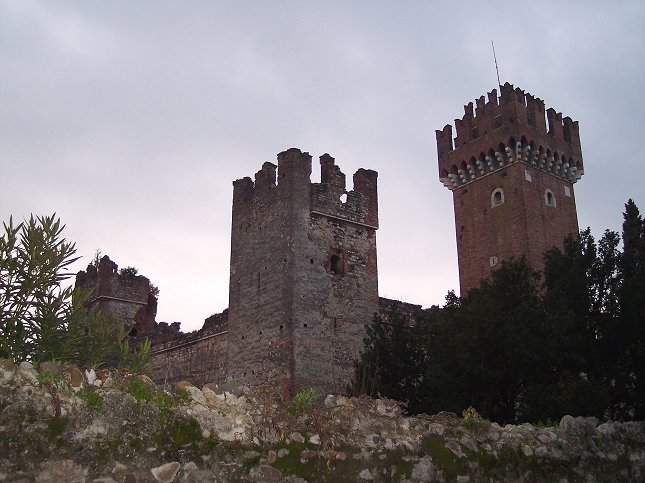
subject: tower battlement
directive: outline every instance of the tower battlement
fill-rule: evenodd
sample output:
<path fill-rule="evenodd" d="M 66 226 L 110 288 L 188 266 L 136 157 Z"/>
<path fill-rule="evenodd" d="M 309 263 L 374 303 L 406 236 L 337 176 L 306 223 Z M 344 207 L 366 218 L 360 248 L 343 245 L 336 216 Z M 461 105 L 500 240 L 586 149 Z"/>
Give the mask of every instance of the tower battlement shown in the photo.
<path fill-rule="evenodd" d="M 502 87 L 499 97 L 496 88 L 473 103 L 465 104 L 463 118 L 455 120 L 456 136 L 453 141 L 452 125 L 448 124 L 441 130 L 435 131 L 439 158 L 439 173 L 441 182 L 450 189 L 455 189 L 477 178 L 517 161 L 526 163 L 574 183 L 581 177 L 584 171 L 578 123 L 551 108 L 545 110 L 544 101 L 506 82 Z"/>
<path fill-rule="evenodd" d="M 328 154 L 320 155 L 321 183 L 311 183 L 312 157 L 306 152 L 302 152 L 295 147 L 278 154 L 278 165 L 266 161 L 252 179 L 247 177 L 234 181 L 234 208 L 248 209 L 252 206 L 271 204 L 290 197 L 296 192 L 304 190 L 311 190 L 311 196 L 305 201 L 310 203 L 309 209 L 314 213 L 338 217 L 344 220 L 378 228 L 377 179 L 378 175 L 376 171 L 361 168 L 353 174 L 353 189 L 348 191 L 346 187 L 346 176 L 335 163 L 335 159 Z"/>

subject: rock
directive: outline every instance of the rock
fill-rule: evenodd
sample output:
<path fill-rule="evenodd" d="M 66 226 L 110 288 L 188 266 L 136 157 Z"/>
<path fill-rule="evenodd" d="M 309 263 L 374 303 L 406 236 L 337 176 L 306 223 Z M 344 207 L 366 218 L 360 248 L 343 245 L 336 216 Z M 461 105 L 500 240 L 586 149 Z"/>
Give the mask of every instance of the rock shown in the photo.
<path fill-rule="evenodd" d="M 348 398 L 344 396 L 337 396 L 336 399 L 336 403 L 338 406 L 342 406 L 351 408 L 355 407 L 355 404 Z"/>
<path fill-rule="evenodd" d="M 313 435 L 309 437 L 309 442 L 314 445 L 319 445 L 321 444 L 320 437 L 318 434 L 313 434 Z"/>
<path fill-rule="evenodd" d="M 359 473 L 359 477 L 362 481 L 363 480 L 369 481 L 374 480 L 374 476 L 372 474 L 369 469 L 364 469 Z"/>
<path fill-rule="evenodd" d="M 268 464 L 272 464 L 276 461 L 277 457 L 277 454 L 275 450 L 270 450 L 267 454 L 267 462 Z"/>
<path fill-rule="evenodd" d="M 12 371 L 15 370 L 15 364 L 11 360 L 4 358 L 0 358 L 0 370 L 8 371 Z"/>
<path fill-rule="evenodd" d="M 92 483 L 117 483 L 115 480 L 109 477 L 99 477 L 101 478 L 94 479 L 93 478 Z"/>
<path fill-rule="evenodd" d="M 305 442 L 305 438 L 298 432 L 293 432 L 288 436 L 290 437 L 288 438 L 297 443 L 303 444 Z"/>
<path fill-rule="evenodd" d="M 70 376 L 70 386 L 77 389 L 82 387 L 84 378 L 82 373 L 78 367 L 74 365 L 69 365 L 64 369 Z"/>
<path fill-rule="evenodd" d="M 88 472 L 88 470 L 78 465 L 73 460 L 67 459 L 62 460 L 52 460 L 43 462 L 40 466 L 41 470 L 36 477 L 36 483 L 84 483 Z"/>
<path fill-rule="evenodd" d="M 423 456 L 419 461 L 412 469 L 411 477 L 412 481 L 428 482 L 433 480 L 435 475 L 435 469 L 430 456 Z"/>
<path fill-rule="evenodd" d="M 198 467 L 194 462 L 190 461 L 186 463 L 185 463 L 183 467 L 183 470 L 186 471 L 193 471 L 198 469 Z"/>
<path fill-rule="evenodd" d="M 280 448 L 277 453 L 277 457 L 280 458 L 287 456 L 289 454 L 289 450 L 285 448 Z"/>
<path fill-rule="evenodd" d="M 590 432 L 595 430 L 598 423 L 597 418 L 593 417 L 577 417 L 575 418 L 569 415 L 564 415 L 560 422 L 560 427 L 564 429 L 578 431 L 586 432 Z"/>
<path fill-rule="evenodd" d="M 42 374 L 46 372 L 55 377 L 60 376 L 61 374 L 60 366 L 52 361 L 47 361 L 40 364 L 38 368 L 38 373 Z"/>
<path fill-rule="evenodd" d="M 601 424 L 594 430 L 600 434 L 606 436 L 611 436 L 615 431 L 614 423 L 612 421 L 608 421 L 606 422 Z"/>
<path fill-rule="evenodd" d="M 175 384 L 175 391 L 178 391 L 185 390 L 189 387 L 194 387 L 194 385 L 189 382 L 185 380 L 181 380 Z"/>
<path fill-rule="evenodd" d="M 95 381 L 97 380 L 97 376 L 95 371 L 93 370 L 95 369 L 88 369 L 90 370 L 85 370 L 85 377 L 87 381 L 88 385 L 94 385 Z"/>
<path fill-rule="evenodd" d="M 330 394 L 328 395 L 327 395 L 324 401 L 324 407 L 329 408 L 336 406 L 336 398 L 334 395 Z"/>
<path fill-rule="evenodd" d="M 538 446 L 534 451 L 536 456 L 539 457 L 546 457 L 548 454 L 548 449 L 544 446 Z"/>
<path fill-rule="evenodd" d="M 393 418 L 401 415 L 401 408 L 398 402 L 390 399 L 378 399 L 376 405 L 376 409 L 378 414 L 384 416 Z"/>
<path fill-rule="evenodd" d="M 461 443 L 470 450 L 474 452 L 478 452 L 478 448 L 476 443 L 474 439 L 470 436 L 464 435 L 461 439 Z"/>
<path fill-rule="evenodd" d="M 208 404 L 207 400 L 200 389 L 194 386 L 190 385 L 185 387 L 184 389 L 188 394 L 192 401 L 198 404 L 206 405 Z"/>
<path fill-rule="evenodd" d="M 249 475 L 256 481 L 264 483 L 278 483 L 283 481 L 283 477 L 282 473 L 278 469 L 268 465 L 261 465 L 254 468 L 250 471 Z"/>
<path fill-rule="evenodd" d="M 531 447 L 530 446 L 525 444 L 526 445 L 522 445 L 521 447 L 523 454 L 527 457 L 529 457 L 533 455 L 533 451 Z"/>
<path fill-rule="evenodd" d="M 224 394 L 213 384 L 207 384 L 202 388 L 202 392 L 204 396 L 211 405 L 218 402 L 224 402 L 226 398 Z"/>
<path fill-rule="evenodd" d="M 243 389 L 228 382 L 223 384 L 220 387 L 224 394 L 229 393 L 229 394 L 239 398 L 243 395 Z"/>
<path fill-rule="evenodd" d="M 444 434 L 445 430 L 444 426 L 438 423 L 431 423 L 428 428 L 428 432 L 436 434 L 440 436 Z"/>
<path fill-rule="evenodd" d="M 31 362 L 23 361 L 18 366 L 16 374 L 21 379 L 28 381 L 32 383 L 37 383 L 37 372 Z"/>
<path fill-rule="evenodd" d="M 248 450 L 250 451 L 245 451 L 242 455 L 242 459 L 245 460 L 252 460 L 257 458 L 261 455 L 258 451 L 252 450 Z"/>
<path fill-rule="evenodd" d="M 12 378 L 14 374 L 15 370 L 15 365 L 11 360 L 7 359 L 0 358 L 0 380 L 6 381 Z"/>
<path fill-rule="evenodd" d="M 463 458 L 466 456 L 465 455 L 460 445 L 460 444 L 455 441 L 449 441 L 449 442 L 445 444 L 445 447 L 451 451 L 459 458 Z"/>
<path fill-rule="evenodd" d="M 545 434 L 539 434 L 537 437 L 537 438 L 541 443 L 546 444 L 550 442 L 551 441 L 551 437 L 549 435 Z"/>
<path fill-rule="evenodd" d="M 171 462 L 162 465 L 158 467 L 152 468 L 150 471 L 155 480 L 164 483 L 169 483 L 173 482 L 180 468 L 180 463 L 176 462 Z"/>

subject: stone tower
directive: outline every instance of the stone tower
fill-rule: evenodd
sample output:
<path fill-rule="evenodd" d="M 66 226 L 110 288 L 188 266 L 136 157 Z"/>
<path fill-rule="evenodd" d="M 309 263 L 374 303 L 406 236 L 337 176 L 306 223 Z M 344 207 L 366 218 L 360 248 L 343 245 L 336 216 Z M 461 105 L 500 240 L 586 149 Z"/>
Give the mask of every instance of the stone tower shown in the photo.
<path fill-rule="evenodd" d="M 234 181 L 230 278 L 228 352 L 228 379 L 250 385 L 269 383 L 278 385 L 287 396 L 310 386 L 324 392 L 345 391 L 353 376 L 353 359 L 359 355 L 366 326 L 378 310 L 376 231 L 378 227 L 377 175 L 375 171 L 360 169 L 353 176 L 353 190 L 346 191 L 345 176 L 327 153 L 320 157 L 322 183 L 311 183 L 310 176 L 312 167 L 310 155 L 294 148 L 278 154 L 278 166 L 268 162 L 256 173 L 254 182 L 248 177 Z"/>
<path fill-rule="evenodd" d="M 151 285 L 149 279 L 133 272 L 125 272 L 119 273 L 117 264 L 106 255 L 101 258 L 97 266 L 90 263 L 85 271 L 77 272 L 75 286 L 89 293 L 88 310 L 100 310 L 104 315 L 112 317 L 114 321 L 122 322 L 131 335 L 144 335 L 153 331 L 156 325 L 157 299 L 151 291 Z"/>
<path fill-rule="evenodd" d="M 578 123 L 551 108 L 546 111 L 543 101 L 506 82 L 498 99 L 497 89 L 476 100 L 475 113 L 472 102 L 465 106 L 463 119 L 456 119 L 456 136 L 453 143 L 452 125 L 447 125 L 436 133 L 440 181 L 453 193 L 461 294 L 479 285 L 503 259 L 525 255 L 533 268 L 540 271 L 543 267 L 543 253 L 555 246 L 561 246 L 566 235 L 579 233 L 573 185 L 583 175 L 583 162 L 580 143 Z"/>

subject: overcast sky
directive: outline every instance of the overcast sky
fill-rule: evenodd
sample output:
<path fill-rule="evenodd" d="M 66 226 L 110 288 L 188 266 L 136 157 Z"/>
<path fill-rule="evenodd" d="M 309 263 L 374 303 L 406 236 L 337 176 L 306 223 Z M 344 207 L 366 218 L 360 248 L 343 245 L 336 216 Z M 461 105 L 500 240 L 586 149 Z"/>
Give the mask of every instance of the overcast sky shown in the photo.
<path fill-rule="evenodd" d="M 200 328 L 204 318 L 228 306 L 232 180 L 252 175 L 279 152 L 294 146 L 314 156 L 313 182 L 320 180 L 318 157 L 328 151 L 349 178 L 360 167 L 378 170 L 380 227 L 377 235 L 380 295 L 426 306 L 443 303 L 447 290 L 459 288 L 451 193 L 438 182 L 435 130 L 463 115 L 463 106 L 497 86 L 490 40 L 495 42 L 501 78 L 543 99 L 547 105 L 579 121 L 586 175 L 575 186 L 579 223 L 599 237 L 606 228 L 620 230 L 624 204 L 630 196 L 645 211 L 645 186 L 643 144 L 645 121 L 645 1 L 436 2 L 432 1 L 83 1 L 0 0 L 0 215 L 3 220 L 56 212 L 67 226 L 65 232 L 83 257 L 72 270 L 84 269 L 98 248 L 122 267 L 134 266 L 161 288 L 157 321 L 181 321 L 184 331 Z"/>

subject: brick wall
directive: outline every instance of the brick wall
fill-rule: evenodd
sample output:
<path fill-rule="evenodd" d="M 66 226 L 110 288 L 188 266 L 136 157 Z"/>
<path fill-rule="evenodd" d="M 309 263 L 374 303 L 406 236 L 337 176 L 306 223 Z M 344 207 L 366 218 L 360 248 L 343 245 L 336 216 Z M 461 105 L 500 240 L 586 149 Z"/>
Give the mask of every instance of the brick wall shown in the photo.
<path fill-rule="evenodd" d="M 555 246 L 561 246 L 566 235 L 579 233 L 573 185 L 584 174 L 584 168 L 577 122 L 551 109 L 545 111 L 544 102 L 507 83 L 502 87 L 499 99 L 495 90 L 477 100 L 475 112 L 472 103 L 464 106 L 465 115 L 456 121 L 457 136 L 452 140 L 452 125 L 436 132 L 440 181 L 453 192 L 461 292 L 464 296 L 469 289 L 478 286 L 502 260 L 525 255 L 535 270 L 543 268 L 543 253 Z"/>

